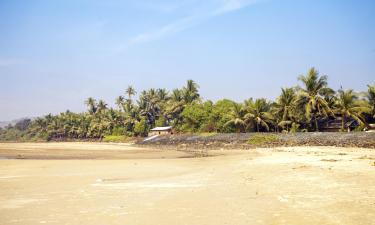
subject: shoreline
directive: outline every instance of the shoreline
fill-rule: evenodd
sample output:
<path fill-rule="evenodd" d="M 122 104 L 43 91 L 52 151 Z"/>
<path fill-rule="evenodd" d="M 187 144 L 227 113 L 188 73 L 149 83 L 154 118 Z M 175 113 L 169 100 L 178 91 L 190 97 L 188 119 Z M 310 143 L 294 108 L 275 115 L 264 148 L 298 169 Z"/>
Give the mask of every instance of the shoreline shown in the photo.
<path fill-rule="evenodd" d="M 44 143 L 49 144 L 62 144 L 67 143 L 82 144 L 86 146 L 101 144 L 106 145 L 120 146 L 141 149 L 149 149 L 149 148 L 165 150 L 173 150 L 193 152 L 198 152 L 204 150 L 224 150 L 241 149 L 246 150 L 260 148 L 291 147 L 327 147 L 331 146 L 338 147 L 353 147 L 375 149 L 375 132 L 353 132 L 349 133 L 335 132 L 310 132 L 308 133 L 220 133 L 187 134 L 161 135 L 151 139 L 141 138 L 130 138 L 125 141 L 115 142 L 111 142 L 96 140 L 81 139 L 73 140 L 64 140 L 16 142 L 17 141 L 6 142 L 0 141 L 3 144 L 40 144 Z"/>

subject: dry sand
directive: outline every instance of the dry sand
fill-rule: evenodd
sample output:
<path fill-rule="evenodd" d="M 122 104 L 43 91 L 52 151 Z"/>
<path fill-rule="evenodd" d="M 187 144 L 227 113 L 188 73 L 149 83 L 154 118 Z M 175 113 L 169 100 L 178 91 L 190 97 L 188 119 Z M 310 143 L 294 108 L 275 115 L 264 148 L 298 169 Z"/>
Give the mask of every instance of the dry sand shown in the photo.
<path fill-rule="evenodd" d="M 299 224 L 375 224 L 375 151 L 370 149 L 321 147 L 301 147 L 262 149 L 239 151 L 210 151 L 216 157 L 190 158 L 191 154 L 177 151 L 164 151 L 138 148 L 122 144 L 78 143 L 51 143 L 47 144 L 0 144 L 0 158 L 33 158 L 37 160 L 0 160 L 0 224 L 96 224 L 165 225 L 178 224 L 213 225 L 226 224 L 230 225 L 253 224 Z"/>

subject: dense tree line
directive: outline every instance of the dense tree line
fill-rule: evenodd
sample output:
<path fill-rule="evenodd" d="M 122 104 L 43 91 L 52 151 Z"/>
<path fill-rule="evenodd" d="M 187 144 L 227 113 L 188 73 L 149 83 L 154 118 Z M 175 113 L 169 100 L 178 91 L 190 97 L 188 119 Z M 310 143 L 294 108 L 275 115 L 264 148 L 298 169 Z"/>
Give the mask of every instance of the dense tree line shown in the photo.
<path fill-rule="evenodd" d="M 238 103 L 227 99 L 220 100 L 216 102 L 202 100 L 199 93 L 199 86 L 192 80 L 188 80 L 185 87 L 170 92 L 164 89 L 151 89 L 140 92 L 137 101 L 133 98 L 137 94 L 133 86 L 128 87 L 123 96 L 119 96 L 116 100 L 117 108 L 111 108 L 102 100 L 97 100 L 89 97 L 85 102 L 88 112 L 78 113 L 67 111 L 57 115 L 48 115 L 32 120 L 23 120 L 13 126 L 0 130 L 0 139 L 7 140 L 53 140 L 76 139 L 100 139 L 107 135 L 124 136 L 146 136 L 150 128 L 158 126 L 172 126 L 179 132 L 280 132 L 319 131 L 321 125 L 324 121 L 341 118 L 341 130 L 346 131 L 349 122 L 355 122 L 359 125 L 358 130 L 362 130 L 375 120 L 375 86 L 368 85 L 367 93 L 355 93 L 352 89 L 346 90 L 342 89 L 335 91 L 328 87 L 327 76 L 322 76 L 312 67 L 306 75 L 302 75 L 298 78 L 300 86 L 288 88 L 282 88 L 280 96 L 273 102 L 264 98 L 256 99 L 250 98 L 242 103 Z"/>

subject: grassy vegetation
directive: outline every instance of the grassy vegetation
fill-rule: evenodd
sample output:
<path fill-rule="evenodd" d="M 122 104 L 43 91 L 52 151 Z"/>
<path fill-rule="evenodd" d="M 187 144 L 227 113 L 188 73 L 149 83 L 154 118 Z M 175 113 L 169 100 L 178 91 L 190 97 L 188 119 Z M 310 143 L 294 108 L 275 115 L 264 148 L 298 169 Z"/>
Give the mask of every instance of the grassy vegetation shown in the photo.
<path fill-rule="evenodd" d="M 105 142 L 125 142 L 129 140 L 129 138 L 125 136 L 118 136 L 112 135 L 108 135 L 104 137 L 103 140 Z"/>
<path fill-rule="evenodd" d="M 263 145 L 279 141 L 279 137 L 277 135 L 271 134 L 257 134 L 253 136 L 247 141 L 248 144 L 253 145 Z"/>
<path fill-rule="evenodd" d="M 206 132 L 202 133 L 198 133 L 199 136 L 202 137 L 211 137 L 217 135 L 217 133 L 215 132 Z"/>

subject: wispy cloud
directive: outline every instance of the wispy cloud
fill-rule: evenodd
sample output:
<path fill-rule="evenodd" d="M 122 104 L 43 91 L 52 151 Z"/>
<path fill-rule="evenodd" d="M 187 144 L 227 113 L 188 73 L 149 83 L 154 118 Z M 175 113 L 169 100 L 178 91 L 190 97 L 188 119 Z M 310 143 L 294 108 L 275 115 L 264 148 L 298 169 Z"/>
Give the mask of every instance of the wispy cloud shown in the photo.
<path fill-rule="evenodd" d="M 211 18 L 226 14 L 232 12 L 242 9 L 251 5 L 259 2 L 259 0 L 215 0 L 213 6 L 209 9 L 207 9 L 202 12 L 194 13 L 191 15 L 184 17 L 165 25 L 155 29 L 155 30 L 139 34 L 129 40 L 127 47 L 135 45 L 159 40 L 174 34 L 180 32 L 197 25 Z"/>
<path fill-rule="evenodd" d="M 130 39 L 129 43 L 130 47 L 132 45 L 149 42 L 158 40 L 170 35 L 180 32 L 194 25 L 198 20 L 197 16 L 192 16 L 190 17 L 186 17 L 173 22 L 159 28 L 151 32 L 148 32 L 142 33 Z"/>
<path fill-rule="evenodd" d="M 248 6 L 256 3 L 260 1 L 258 0 L 223 0 L 222 2 L 221 0 L 221 5 L 216 9 L 212 15 L 220 15 L 226 13 L 228 13 L 234 11 L 239 10 Z"/>
<path fill-rule="evenodd" d="M 160 2 L 154 0 L 150 0 L 144 1 L 146 0 L 140 1 L 141 0 L 137 0 L 133 1 L 133 3 L 136 7 L 141 9 L 144 10 L 148 10 L 160 12 L 165 13 L 169 13 L 174 11 L 183 6 L 186 2 L 181 0 L 176 2 L 175 1 L 171 2 Z"/>

